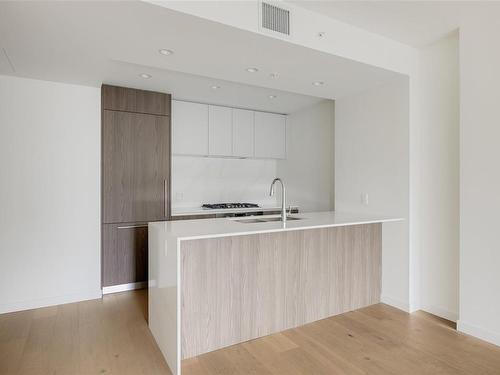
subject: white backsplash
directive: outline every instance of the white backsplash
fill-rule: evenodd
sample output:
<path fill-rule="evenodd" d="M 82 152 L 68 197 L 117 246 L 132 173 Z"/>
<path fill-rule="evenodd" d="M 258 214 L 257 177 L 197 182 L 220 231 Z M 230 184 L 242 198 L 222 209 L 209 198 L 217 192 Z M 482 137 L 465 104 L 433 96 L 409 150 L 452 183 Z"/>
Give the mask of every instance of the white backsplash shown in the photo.
<path fill-rule="evenodd" d="M 244 202 L 255 203 L 266 206 L 277 205 L 277 196 L 269 197 L 269 188 L 272 181 L 276 176 L 277 164 L 276 160 L 241 159 L 180 156 L 172 156 L 172 209 L 176 209 L 200 207 L 203 203 L 234 202 Z"/>

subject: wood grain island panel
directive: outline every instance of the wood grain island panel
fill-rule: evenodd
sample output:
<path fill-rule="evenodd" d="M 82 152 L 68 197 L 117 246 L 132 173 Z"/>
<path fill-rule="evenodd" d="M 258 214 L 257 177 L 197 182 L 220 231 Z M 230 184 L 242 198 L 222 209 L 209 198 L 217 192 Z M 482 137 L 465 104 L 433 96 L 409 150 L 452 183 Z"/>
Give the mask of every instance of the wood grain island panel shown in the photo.
<path fill-rule="evenodd" d="M 182 241 L 180 250 L 181 274 L 181 358 L 185 359 L 231 345 L 291 328 L 380 302 L 381 284 L 381 223 L 300 230 Z"/>

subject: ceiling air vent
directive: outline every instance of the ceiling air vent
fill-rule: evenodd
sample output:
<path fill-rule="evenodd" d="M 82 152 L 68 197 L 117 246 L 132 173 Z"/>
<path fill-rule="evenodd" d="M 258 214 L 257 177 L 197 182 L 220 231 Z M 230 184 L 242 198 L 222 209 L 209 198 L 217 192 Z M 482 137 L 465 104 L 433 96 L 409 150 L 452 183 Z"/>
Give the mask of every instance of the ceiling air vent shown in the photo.
<path fill-rule="evenodd" d="M 261 2 L 261 28 L 265 29 L 288 36 L 290 35 L 290 10 L 285 8 L 279 7 L 268 2 Z"/>

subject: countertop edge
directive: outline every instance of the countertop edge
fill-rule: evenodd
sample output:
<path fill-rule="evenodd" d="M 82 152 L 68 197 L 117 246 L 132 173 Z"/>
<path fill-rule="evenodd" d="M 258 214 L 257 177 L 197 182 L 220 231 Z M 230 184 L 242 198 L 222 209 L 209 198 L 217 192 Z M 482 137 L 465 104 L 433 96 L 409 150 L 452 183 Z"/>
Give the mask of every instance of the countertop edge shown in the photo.
<path fill-rule="evenodd" d="M 391 218 L 389 219 L 378 219 L 362 221 L 357 221 L 341 223 L 334 223 L 322 224 L 299 227 L 282 228 L 264 229 L 260 230 L 236 232 L 211 234 L 190 236 L 172 236 L 179 241 L 193 240 L 204 239 L 228 237 L 240 236 L 267 233 L 272 233 L 293 231 L 325 228 L 347 226 L 372 224 L 403 221 L 403 218 Z"/>

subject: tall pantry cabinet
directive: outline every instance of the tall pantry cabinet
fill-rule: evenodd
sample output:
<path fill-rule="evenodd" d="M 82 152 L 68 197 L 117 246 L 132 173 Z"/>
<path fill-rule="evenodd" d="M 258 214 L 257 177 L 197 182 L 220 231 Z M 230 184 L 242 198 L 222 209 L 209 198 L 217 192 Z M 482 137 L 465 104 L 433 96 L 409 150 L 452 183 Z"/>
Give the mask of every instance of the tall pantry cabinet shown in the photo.
<path fill-rule="evenodd" d="M 104 292 L 123 290 L 146 286 L 148 265 L 148 221 L 170 220 L 170 166 L 171 144 L 171 98 L 168 94 L 106 85 L 102 85 L 102 118 L 101 149 L 102 221 L 102 284 Z"/>

